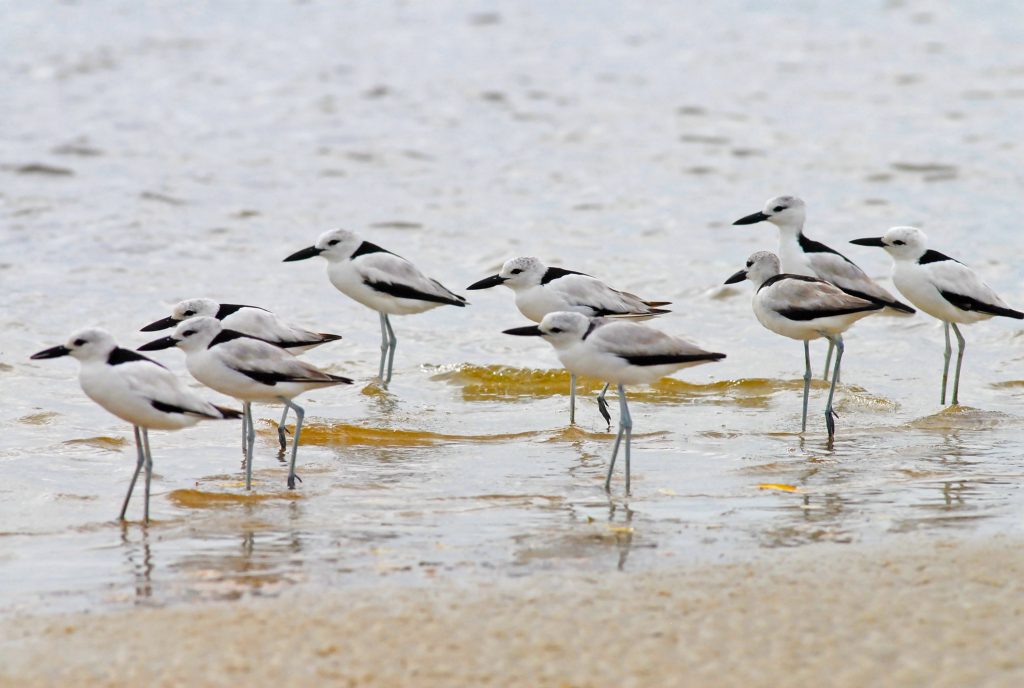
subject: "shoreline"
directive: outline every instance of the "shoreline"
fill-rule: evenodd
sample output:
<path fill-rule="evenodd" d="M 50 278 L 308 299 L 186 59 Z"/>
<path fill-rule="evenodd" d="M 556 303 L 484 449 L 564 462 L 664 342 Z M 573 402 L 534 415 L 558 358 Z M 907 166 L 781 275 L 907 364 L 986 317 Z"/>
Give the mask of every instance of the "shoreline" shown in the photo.
<path fill-rule="evenodd" d="M 802 686 L 1023 685 L 1024 669 L 1024 550 L 1018 537 L 991 537 L 980 542 L 910 537 L 884 545 L 823 545 L 797 550 L 772 550 L 743 563 L 706 564 L 636 573 L 578 574 L 541 573 L 521 578 L 442 580 L 424 587 L 381 586 L 349 589 L 296 589 L 279 597 L 106 612 L 11 617 L 0 628 L 0 685 L 245 685 L 452 686 Z"/>

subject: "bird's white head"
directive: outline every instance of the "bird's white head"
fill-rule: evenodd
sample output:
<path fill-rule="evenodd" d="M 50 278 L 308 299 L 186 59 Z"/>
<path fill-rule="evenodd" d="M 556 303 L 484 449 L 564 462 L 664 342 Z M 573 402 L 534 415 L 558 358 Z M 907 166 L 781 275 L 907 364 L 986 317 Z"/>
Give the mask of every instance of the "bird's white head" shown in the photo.
<path fill-rule="evenodd" d="M 507 334 L 525 336 L 541 336 L 556 348 L 563 348 L 583 339 L 595 323 L 592 319 L 580 313 L 563 311 L 556 311 L 546 315 L 538 325 L 515 328 L 503 332 Z"/>
<path fill-rule="evenodd" d="M 308 259 L 313 257 L 320 256 L 331 262 L 338 262 L 350 258 L 356 251 L 362 243 L 362 239 L 354 232 L 343 229 L 333 229 L 321 234 L 314 245 L 296 252 L 285 258 L 283 262 L 290 262 Z"/>
<path fill-rule="evenodd" d="M 189 319 L 178 325 L 171 337 L 175 340 L 175 345 L 187 352 L 206 348 L 223 329 L 222 323 L 214 317 L 203 316 Z"/>
<path fill-rule="evenodd" d="M 56 346 L 37 353 L 31 356 L 32 359 L 42 359 L 55 358 L 69 355 L 83 362 L 106 360 L 109 355 L 117 346 L 116 342 L 110 333 L 103 329 L 94 327 L 80 330 L 72 334 L 68 339 L 65 345 Z"/>
<path fill-rule="evenodd" d="M 859 245 L 880 247 L 885 249 L 895 260 L 918 260 L 927 250 L 927 238 L 924 232 L 917 228 L 906 226 L 891 227 L 882 237 L 872 237 L 853 240 L 851 243 Z"/>
<path fill-rule="evenodd" d="M 733 225 L 743 225 L 766 221 L 774 224 L 781 229 L 801 230 L 805 221 L 805 202 L 797 196 L 780 196 L 768 200 L 762 211 L 746 216 L 734 222 Z"/>
<path fill-rule="evenodd" d="M 183 321 L 190 318 L 206 316 L 215 316 L 221 306 L 216 301 L 206 298 L 194 298 L 182 301 L 175 305 L 172 311 L 172 318 L 177 321 Z"/>
<path fill-rule="evenodd" d="M 728 278 L 725 283 L 730 284 L 737 283 L 747 279 L 759 287 L 767 280 L 781 272 L 780 261 L 777 255 L 769 251 L 758 251 L 751 255 L 746 262 L 745 268 L 738 271 Z"/>
<path fill-rule="evenodd" d="M 534 286 L 539 284 L 548 268 L 536 257 L 518 257 L 505 262 L 498 275 L 503 279 L 503 283 L 511 288 Z"/>

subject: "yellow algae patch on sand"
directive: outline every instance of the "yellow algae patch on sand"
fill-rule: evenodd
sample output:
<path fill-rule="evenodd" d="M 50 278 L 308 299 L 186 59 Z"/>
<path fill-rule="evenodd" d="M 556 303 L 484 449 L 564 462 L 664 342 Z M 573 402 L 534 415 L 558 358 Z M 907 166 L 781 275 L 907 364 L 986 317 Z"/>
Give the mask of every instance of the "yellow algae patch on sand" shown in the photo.
<path fill-rule="evenodd" d="M 445 443 L 502 441 L 527 437 L 537 434 L 533 432 L 503 433 L 488 435 L 457 435 L 405 429 L 367 427 L 341 423 L 311 423 L 303 425 L 302 443 L 327 446 L 340 445 L 392 446 L 428 446 Z"/>
<path fill-rule="evenodd" d="M 757 486 L 759 489 L 768 490 L 773 490 L 787 492 L 800 492 L 799 488 L 795 486 L 787 484 L 775 483 L 764 483 Z"/>
<path fill-rule="evenodd" d="M 117 437 L 98 436 L 98 437 L 72 439 L 64 441 L 63 444 L 68 445 L 84 445 L 112 451 L 119 451 L 129 443 L 125 438 Z"/>
<path fill-rule="evenodd" d="M 564 369 L 534 369 L 495 365 L 484 366 L 468 364 L 439 367 L 439 372 L 432 376 L 432 380 L 444 381 L 462 387 L 464 400 L 512 399 L 525 396 L 538 397 L 568 395 L 570 374 Z M 588 378 L 578 378 L 577 393 L 587 394 L 599 392 L 604 383 Z"/>
<path fill-rule="evenodd" d="M 941 431 L 950 430 L 981 430 L 1019 423 L 1019 419 L 1004 413 L 984 410 L 967 406 L 957 405 L 946 407 L 937 413 L 910 421 L 909 426 L 916 429 Z"/>
<path fill-rule="evenodd" d="M 269 493 L 208 492 L 194 489 L 179 489 L 171 492 L 168 496 L 171 502 L 180 507 L 196 509 L 229 507 L 240 504 L 255 503 L 273 500 L 295 500 L 303 498 L 299 491 L 284 491 Z"/>
<path fill-rule="evenodd" d="M 51 423 L 49 422 L 58 417 L 58 413 L 50 411 L 41 412 L 27 415 L 18 418 L 18 422 L 29 425 L 45 425 Z"/>

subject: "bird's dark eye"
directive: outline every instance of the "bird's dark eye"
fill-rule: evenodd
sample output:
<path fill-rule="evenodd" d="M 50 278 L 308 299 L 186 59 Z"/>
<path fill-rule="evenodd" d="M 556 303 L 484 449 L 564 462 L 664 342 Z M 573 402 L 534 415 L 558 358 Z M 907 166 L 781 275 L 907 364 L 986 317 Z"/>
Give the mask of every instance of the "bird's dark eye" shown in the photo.
<path fill-rule="evenodd" d="M 77 338 L 73 343 L 74 346 L 78 347 L 82 346 L 87 343 L 87 340 L 82 338 Z"/>
<path fill-rule="evenodd" d="M 521 269 L 514 269 L 510 271 L 510 274 L 514 275 L 522 273 L 524 271 Z"/>
<path fill-rule="evenodd" d="M 899 246 L 905 245 L 905 242 L 901 240 L 896 240 L 892 243 L 895 245 L 901 245 Z"/>
<path fill-rule="evenodd" d="M 195 334 L 197 332 L 194 330 L 187 330 L 182 333 L 183 338 L 184 337 L 188 337 Z"/>
<path fill-rule="evenodd" d="M 748 268 L 752 267 L 753 263 L 753 261 L 747 261 L 746 263 L 746 267 Z"/>
<path fill-rule="evenodd" d="M 341 240 L 333 239 L 335 240 L 330 240 L 327 244 L 328 246 L 332 246 L 336 245 L 341 242 L 339 241 Z"/>
<path fill-rule="evenodd" d="M 550 331 L 550 333 L 561 333 L 563 330 L 560 328 L 552 328 Z"/>
<path fill-rule="evenodd" d="M 190 317 L 195 315 L 195 311 L 193 310 L 188 310 L 183 313 L 183 315 Z"/>
<path fill-rule="evenodd" d="M 780 205 L 773 208 L 773 212 L 778 212 L 782 211 L 786 209 L 786 206 L 784 206 Z"/>

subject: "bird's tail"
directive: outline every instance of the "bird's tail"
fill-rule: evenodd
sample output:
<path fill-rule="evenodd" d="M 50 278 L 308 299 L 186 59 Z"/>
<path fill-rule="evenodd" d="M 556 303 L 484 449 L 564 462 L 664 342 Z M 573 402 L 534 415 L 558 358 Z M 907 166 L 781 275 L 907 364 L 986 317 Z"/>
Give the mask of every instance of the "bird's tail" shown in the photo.
<path fill-rule="evenodd" d="M 242 417 L 242 412 L 234 409 L 217 405 L 213 405 L 221 415 L 222 419 L 238 419 Z"/>

